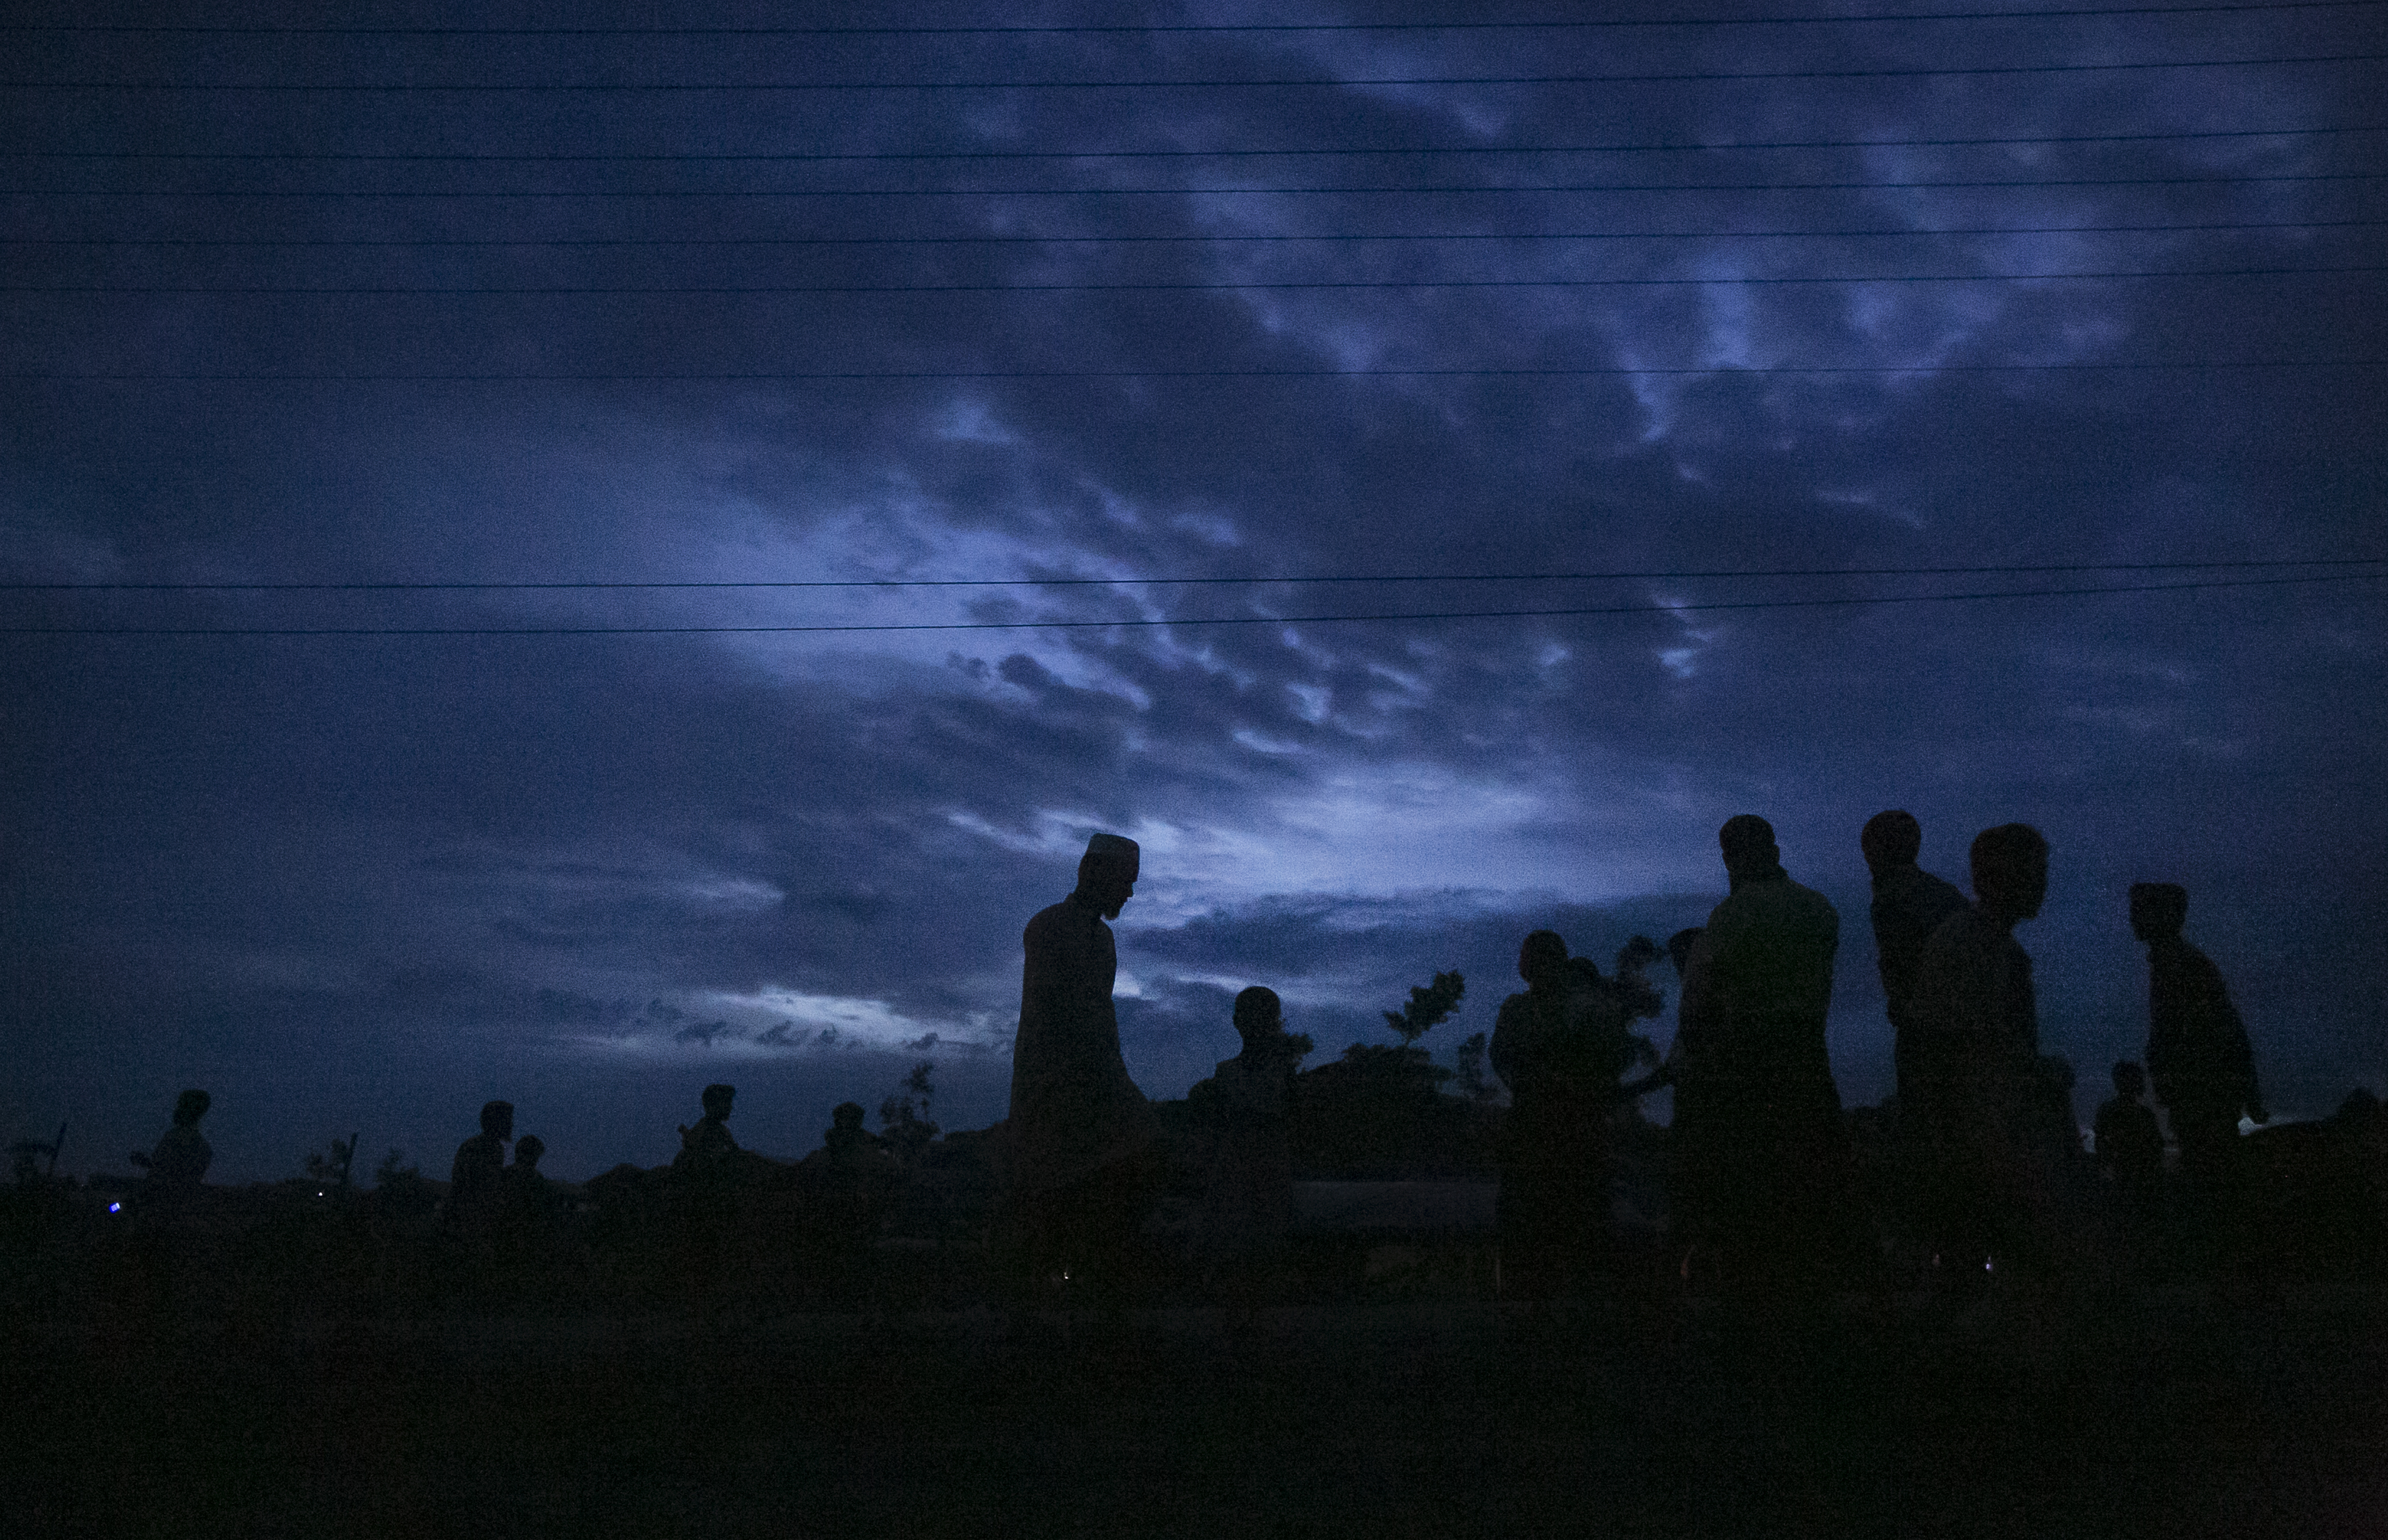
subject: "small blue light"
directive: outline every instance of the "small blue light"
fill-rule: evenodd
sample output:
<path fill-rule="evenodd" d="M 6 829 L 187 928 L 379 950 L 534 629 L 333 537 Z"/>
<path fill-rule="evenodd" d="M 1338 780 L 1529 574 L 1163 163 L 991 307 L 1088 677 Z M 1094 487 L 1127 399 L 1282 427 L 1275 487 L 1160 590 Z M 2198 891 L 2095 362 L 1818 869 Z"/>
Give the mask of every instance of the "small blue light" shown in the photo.
<path fill-rule="evenodd" d="M 108 1211 L 112 1214 L 120 1212 L 122 1206 L 121 1201 L 116 1201 L 109 1204 Z"/>

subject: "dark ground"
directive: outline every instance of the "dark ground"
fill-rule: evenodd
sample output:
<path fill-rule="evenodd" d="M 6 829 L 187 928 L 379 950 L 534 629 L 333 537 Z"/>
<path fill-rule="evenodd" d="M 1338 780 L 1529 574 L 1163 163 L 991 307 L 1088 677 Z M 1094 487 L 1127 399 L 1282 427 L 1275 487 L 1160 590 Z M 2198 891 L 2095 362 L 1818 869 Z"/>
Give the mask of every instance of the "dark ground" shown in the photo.
<path fill-rule="evenodd" d="M 982 1307 L 879 1318 L 821 1313 L 705 1324 L 671 1315 L 342 1319 L 232 1317 L 136 1327 L 102 1320 L 12 1321 L 6 1335 L 6 1526 L 13 1535 L 240 1534 L 1263 1534 L 2233 1535 L 2388 1535 L 2388 1303 L 2376 1289 L 2315 1287 L 2250 1304 L 2198 1288 L 2140 1293 L 2071 1327 L 2030 1327 L 2018 1303 L 1995 1297 L 1949 1319 L 1907 1299 L 1886 1319 L 1851 1300 L 1821 1325 L 1733 1328 L 1716 1319 L 1594 1304 L 1557 1317 L 1472 1299 L 1431 1299 L 1275 1309 L 1248 1324 L 1206 1308 L 1008 1316 Z"/>

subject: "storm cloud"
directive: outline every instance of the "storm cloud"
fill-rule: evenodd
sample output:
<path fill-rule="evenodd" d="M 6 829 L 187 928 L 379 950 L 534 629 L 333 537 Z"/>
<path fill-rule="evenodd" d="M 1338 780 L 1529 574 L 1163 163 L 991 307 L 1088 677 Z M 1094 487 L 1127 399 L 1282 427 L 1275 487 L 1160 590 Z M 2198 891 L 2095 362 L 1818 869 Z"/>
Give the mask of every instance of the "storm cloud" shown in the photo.
<path fill-rule="evenodd" d="M 1755 810 L 1844 917 L 1832 1043 L 1845 1100 L 1889 1089 L 1857 828 L 1885 806 L 1922 818 L 1925 865 L 1959 881 L 1976 829 L 2027 819 L 2055 849 L 2049 913 L 2029 928 L 2047 1039 L 2090 1083 L 2144 1040 L 2144 969 L 2123 916 L 2131 880 L 2187 883 L 2192 937 L 2238 990 L 2274 1105 L 2305 1116 L 2383 1076 L 2382 566 L 2153 568 L 2382 555 L 2381 17 L 2367 6 L 1927 21 L 1761 24 L 1779 6 L 1703 10 L 1708 24 L 1424 27 L 1453 13 L 1388 6 L 1287 12 L 1267 31 L 1227 10 L 1038 10 L 1039 32 L 806 33 L 869 24 L 831 9 L 720 14 L 708 31 L 491 12 L 468 32 L 109 32 L 62 9 L 17 37 L 0 120 L 7 172 L 0 580 L 179 588 L 11 588 L 0 697 L 11 1127 L 86 1129 L 79 1169 L 153 1136 L 180 1084 L 210 1084 L 226 1175 L 277 1175 L 334 1132 L 443 1151 L 501 1094 L 567 1169 L 666 1157 L 705 1081 L 736 1079 L 743 1138 L 783 1155 L 930 1056 L 948 1128 L 1002 1116 L 1024 920 L 1062 894 L 1090 829 L 1141 839 L 1145 877 L 1120 926 L 1125 1052 L 1149 1093 L 1175 1095 L 1233 1049 L 1232 991 L 1264 981 L 1330 1054 L 1439 968 L 1464 968 L 1470 994 L 1429 1048 L 1491 1024 L 1524 930 L 1554 925 L 1587 955 L 1699 920 L 1723 890 L 1715 827 Z M 2264 586 L 1918 602 L 1934 595 L 2251 581 Z M 188 584 L 689 585 L 225 589 Z"/>

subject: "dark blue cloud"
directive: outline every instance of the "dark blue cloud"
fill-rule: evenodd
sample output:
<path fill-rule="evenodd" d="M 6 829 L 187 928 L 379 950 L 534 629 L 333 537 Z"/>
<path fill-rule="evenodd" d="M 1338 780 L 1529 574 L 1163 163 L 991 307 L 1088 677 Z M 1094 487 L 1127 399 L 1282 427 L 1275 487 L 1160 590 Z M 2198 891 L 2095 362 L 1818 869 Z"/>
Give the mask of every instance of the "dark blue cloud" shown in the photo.
<path fill-rule="evenodd" d="M 2377 65 L 1629 84 L 744 95 L 25 93 L 0 109 L 0 149 L 586 156 L 559 161 L 18 161 L 26 185 L 157 194 L 14 196 L 1 344 L 0 579 L 192 581 L 1442 575 L 1436 583 L 892 590 L 9 594 L 10 625 L 653 625 L 1263 618 L 1268 625 L 892 635 L 146 639 L 14 637 L 0 686 L 0 851 L 10 1016 L 32 1048 L 0 1115 L 44 1132 L 70 1110 L 100 1151 L 151 1137 L 179 1082 L 214 1083 L 229 1170 L 278 1172 L 362 1105 L 429 1151 L 512 1089 L 565 1168 L 667 1155 L 701 1084 L 728 1077 L 780 1151 L 933 1056 L 955 1127 L 1001 1113 L 1022 924 L 1061 892 L 1090 827 L 1143 839 L 1146 879 L 1122 927 L 1126 1052 L 1150 1090 L 1173 1094 L 1229 1051 L 1232 987 L 1267 981 L 1330 1054 L 1438 967 L 1463 967 L 1471 995 L 1438 1050 L 1491 1020 L 1524 928 L 1554 923 L 1592 956 L 1696 920 L 1720 890 L 1715 826 L 1758 809 L 1845 919 L 1832 1048 L 1847 1097 L 1871 1101 L 1887 1079 L 1854 830 L 1891 804 L 1924 820 L 1927 865 L 1959 878 L 1973 830 L 2026 817 L 2056 846 L 2050 914 L 2031 928 L 2048 1038 L 2085 1070 L 2137 1048 L 2140 981 L 2121 894 L 2148 876 L 2192 888 L 2191 929 L 2240 991 L 2278 1106 L 2319 1112 L 2356 1080 L 2382 1083 L 2379 583 L 2157 595 L 1322 625 L 1282 617 L 1708 604 L 2101 584 L 2098 576 L 1463 583 L 1464 574 L 2117 562 L 2374 553 L 2383 477 L 2376 369 L 2082 369 L 2382 357 L 2377 272 L 2013 281 L 1999 275 L 2376 266 L 2375 136 L 2238 132 L 2369 123 Z M 1937 68 L 2376 51 L 2376 23 L 2351 10 L 2273 14 L 1597 32 L 1045 35 L 963 40 L 311 40 L 269 65 L 251 44 L 53 38 L 21 65 L 50 78 L 659 79 L 1379 77 Z M 693 294 L 190 294 L 172 288 L 737 288 L 877 284 L 1352 284 L 1453 279 L 1596 285 Z M 40 381 L 57 373 L 551 374 L 515 383 Z M 1250 370 L 1657 368 L 1704 372 L 1251 377 Z M 820 162 L 625 156 L 1032 151 L 1041 158 Z M 1125 160 L 1062 156 L 1230 147 L 1384 153 Z M 201 188 L 472 196 L 205 198 Z M 1549 145 L 1809 144 L 1805 149 L 1550 150 Z M 1520 191 L 1626 183 L 1734 185 L 1706 192 Z M 1779 283 L 1928 273 L 1984 282 Z M 1916 373 L 1747 373 L 1818 363 Z"/>

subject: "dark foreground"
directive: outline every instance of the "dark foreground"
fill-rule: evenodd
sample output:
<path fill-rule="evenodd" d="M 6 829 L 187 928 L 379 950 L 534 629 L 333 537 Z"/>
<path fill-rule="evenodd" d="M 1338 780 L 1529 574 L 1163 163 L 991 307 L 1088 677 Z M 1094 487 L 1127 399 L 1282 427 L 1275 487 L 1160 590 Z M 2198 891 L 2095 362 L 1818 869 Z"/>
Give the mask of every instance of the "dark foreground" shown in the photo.
<path fill-rule="evenodd" d="M 2351 1286 L 2233 1301 L 2202 1289 L 2140 1292 L 2062 1326 L 1994 1296 L 1951 1315 L 1909 1298 L 1886 1315 L 1851 1298 L 1823 1319 L 1772 1325 L 1608 1303 L 1551 1312 L 1458 1299 L 1282 1308 L 1242 1319 L 1212 1309 L 1006 1315 L 990 1309 L 722 1320 L 607 1315 L 362 1320 L 222 1318 L 121 1328 L 101 1321 L 13 1322 L 6 1332 L 6 1530 L 12 1534 L 1175 1534 L 2378 1535 L 2388 1534 L 2388 1300 Z"/>

